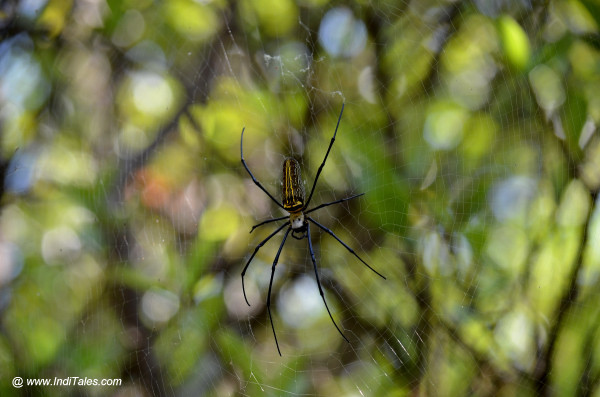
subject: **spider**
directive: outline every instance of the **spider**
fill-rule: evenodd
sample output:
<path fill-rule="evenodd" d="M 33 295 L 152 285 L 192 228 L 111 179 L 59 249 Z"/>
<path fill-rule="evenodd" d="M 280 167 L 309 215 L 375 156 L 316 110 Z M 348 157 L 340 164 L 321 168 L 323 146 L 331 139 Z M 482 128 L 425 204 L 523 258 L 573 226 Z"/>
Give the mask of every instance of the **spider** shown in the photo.
<path fill-rule="evenodd" d="M 272 285 L 276 266 L 281 252 L 289 233 L 297 240 L 308 239 L 308 245 L 319 291 L 329 315 L 335 327 L 343 338 L 349 343 L 348 339 L 339 328 L 332 315 L 325 299 L 319 276 L 310 233 L 310 224 L 312 223 L 333 237 L 366 266 L 375 273 L 384 279 L 387 279 L 358 256 L 355 251 L 340 239 L 335 233 L 312 218 L 308 214 L 324 207 L 344 202 L 365 195 L 363 193 L 319 205 L 311 209 L 307 210 L 315 189 L 317 182 L 334 142 L 344 109 L 344 104 L 342 104 L 336 127 L 323 161 L 320 166 L 315 177 L 308 199 L 305 202 L 305 195 L 304 188 L 301 182 L 301 174 L 299 162 L 292 158 L 286 158 L 283 163 L 283 180 L 282 203 L 275 199 L 261 184 L 254 176 L 246 164 L 243 154 L 243 137 L 245 126 L 242 130 L 240 146 L 241 156 L 241 161 L 243 165 L 255 184 L 274 202 L 281 208 L 289 213 L 289 215 L 266 220 L 252 227 L 250 233 L 264 224 L 285 220 L 290 221 L 280 226 L 266 238 L 258 244 L 246 264 L 241 274 L 243 292 L 246 303 L 250 306 L 245 292 L 244 279 L 245 274 L 252 260 L 262 246 L 284 228 L 287 228 L 274 260 L 272 266 L 267 302 L 267 309 L 278 352 L 281 357 L 281 353 L 273 323 L 270 307 Z"/>

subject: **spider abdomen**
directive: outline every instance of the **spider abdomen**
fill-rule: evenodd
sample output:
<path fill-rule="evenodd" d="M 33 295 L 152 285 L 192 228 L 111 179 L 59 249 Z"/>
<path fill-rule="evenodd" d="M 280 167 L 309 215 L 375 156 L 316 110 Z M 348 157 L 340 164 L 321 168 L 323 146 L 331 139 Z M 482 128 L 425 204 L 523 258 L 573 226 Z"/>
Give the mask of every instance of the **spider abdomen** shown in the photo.
<path fill-rule="evenodd" d="M 283 180 L 282 203 L 285 210 L 292 213 L 299 211 L 304 207 L 305 194 L 303 185 L 301 179 L 301 172 L 299 162 L 292 158 L 285 158 L 283 165 Z"/>

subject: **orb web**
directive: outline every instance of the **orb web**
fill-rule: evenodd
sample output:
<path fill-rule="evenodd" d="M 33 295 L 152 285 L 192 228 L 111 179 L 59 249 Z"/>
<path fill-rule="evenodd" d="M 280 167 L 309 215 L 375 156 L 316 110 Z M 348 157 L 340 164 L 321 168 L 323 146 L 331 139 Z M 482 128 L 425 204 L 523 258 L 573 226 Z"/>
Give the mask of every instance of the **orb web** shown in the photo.
<path fill-rule="evenodd" d="M 0 220 L 0 254 L 4 335 L 1 349 L 11 376 L 120 378 L 124 389 L 152 394 L 267 395 L 461 395 L 597 393 L 599 377 L 597 283 L 600 254 L 594 243 L 600 232 L 597 198 L 599 175 L 598 27 L 600 12 L 591 1 L 532 3 L 525 1 L 425 1 L 329 3 L 319 1 L 205 2 L 180 1 L 163 4 L 80 2 L 68 10 L 56 4 L 6 6 L 5 39 L 0 45 L 3 199 Z M 240 273 L 258 244 L 287 220 L 266 224 L 249 233 L 254 224 L 286 215 L 252 181 L 240 162 L 240 134 L 244 127 L 244 157 L 253 174 L 276 199 L 282 195 L 281 164 L 287 156 L 299 160 L 305 189 L 310 189 L 333 134 L 342 104 L 345 108 L 336 138 L 316 187 L 311 207 L 364 192 L 363 196 L 310 213 L 385 277 L 384 281 L 330 235 L 314 226 L 311 233 L 319 275 L 332 314 L 349 343 L 335 329 L 319 294 L 307 240 L 287 239 L 276 268 L 272 290 L 272 314 L 283 357 L 278 356 L 266 308 L 272 265 L 284 233 L 280 232 L 259 249 L 244 278 L 250 307 L 243 298 Z M 114 393 L 115 387 L 77 386 L 86 393 Z"/>

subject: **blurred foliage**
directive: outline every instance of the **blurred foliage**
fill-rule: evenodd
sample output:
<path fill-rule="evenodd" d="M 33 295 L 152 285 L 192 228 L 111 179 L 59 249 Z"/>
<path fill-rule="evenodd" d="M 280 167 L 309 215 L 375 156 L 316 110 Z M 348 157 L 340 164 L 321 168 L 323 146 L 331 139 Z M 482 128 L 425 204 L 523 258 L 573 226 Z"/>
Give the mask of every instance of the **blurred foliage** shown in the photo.
<path fill-rule="evenodd" d="M 394 1 L 331 2 L 320 0 L 168 1 L 9 1 L 0 4 L 0 310 L 0 395 L 14 395 L 11 378 L 121 378 L 122 386 L 23 387 L 27 395 L 265 395 L 600 395 L 600 210 L 597 204 L 600 184 L 600 6 L 592 0 Z M 326 233 L 312 232 L 321 280 L 332 314 L 351 341 L 347 345 L 331 323 L 317 290 L 306 241 L 287 240 L 273 284 L 273 313 L 283 357 L 277 353 L 265 305 L 272 265 L 281 236 L 266 244 L 255 257 L 245 279 L 250 307 L 245 304 L 239 275 L 254 248 L 274 230 L 273 223 L 248 234 L 253 223 L 284 215 L 252 182 L 240 163 L 240 132 L 245 127 L 244 154 L 250 168 L 267 189 L 279 198 L 282 159 L 290 154 L 299 160 L 309 189 L 335 128 L 342 102 L 346 104 L 337 137 L 315 192 L 313 206 L 365 191 L 360 198 L 313 213 L 388 279 L 382 281 Z"/>

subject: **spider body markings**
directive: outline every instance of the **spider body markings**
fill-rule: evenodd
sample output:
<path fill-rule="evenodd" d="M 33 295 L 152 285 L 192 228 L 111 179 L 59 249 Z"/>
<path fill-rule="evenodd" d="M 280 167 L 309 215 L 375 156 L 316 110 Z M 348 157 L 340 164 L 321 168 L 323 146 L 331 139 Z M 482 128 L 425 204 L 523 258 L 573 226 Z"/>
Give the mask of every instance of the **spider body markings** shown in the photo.
<path fill-rule="evenodd" d="M 384 279 L 387 279 L 358 256 L 355 251 L 346 244 L 329 229 L 311 218 L 308 214 L 321 208 L 351 200 L 365 194 L 363 193 L 319 205 L 309 210 L 307 208 L 311 200 L 318 180 L 334 142 L 344 109 L 343 103 L 336 126 L 323 161 L 319 167 L 307 200 L 306 201 L 304 187 L 301 181 L 300 164 L 294 158 L 285 158 L 283 165 L 282 203 L 275 199 L 260 183 L 250 171 L 244 159 L 243 152 L 243 136 L 245 128 L 242 129 L 240 146 L 241 162 L 255 184 L 274 202 L 281 208 L 289 213 L 289 215 L 266 220 L 252 227 L 250 233 L 255 229 L 265 224 L 285 220 L 290 221 L 280 226 L 256 246 L 254 251 L 246 263 L 241 274 L 243 292 L 246 303 L 250 306 L 245 291 L 244 276 L 252 260 L 262 246 L 274 236 L 288 226 L 273 262 L 267 300 L 267 309 L 279 356 L 281 354 L 273 322 L 270 308 L 272 287 L 275 270 L 283 247 L 289 234 L 297 240 L 308 239 L 308 245 L 319 291 L 330 318 L 341 336 L 349 343 L 349 341 L 335 322 L 326 301 L 320 280 L 310 233 L 310 224 L 312 223 L 333 237 L 366 266 L 375 273 Z"/>
<path fill-rule="evenodd" d="M 301 172 L 299 162 L 292 158 L 285 158 L 283 165 L 283 171 L 282 200 L 283 208 L 290 213 L 289 219 L 293 237 L 299 240 L 305 238 L 308 224 L 305 219 L 303 211 L 305 198 L 304 187 L 301 180 Z"/>

